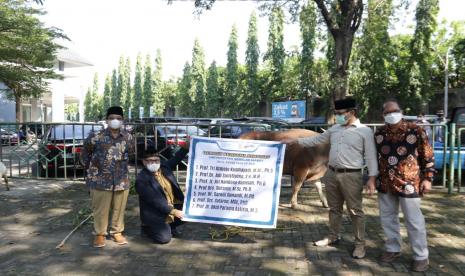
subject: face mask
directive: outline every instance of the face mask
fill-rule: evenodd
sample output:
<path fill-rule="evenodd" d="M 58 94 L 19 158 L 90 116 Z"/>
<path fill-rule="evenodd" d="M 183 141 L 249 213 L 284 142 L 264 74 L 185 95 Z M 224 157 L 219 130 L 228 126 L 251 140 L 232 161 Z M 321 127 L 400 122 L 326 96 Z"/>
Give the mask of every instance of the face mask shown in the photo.
<path fill-rule="evenodd" d="M 121 127 L 122 123 L 122 121 L 117 119 L 114 119 L 109 122 L 109 126 L 113 129 L 119 129 Z"/>
<path fill-rule="evenodd" d="M 346 120 L 347 121 L 344 115 L 336 115 L 335 118 L 336 120 L 336 124 L 340 124 L 342 125 L 346 124 Z"/>
<path fill-rule="evenodd" d="M 150 172 L 154 172 L 158 171 L 160 167 L 160 163 L 151 163 L 146 166 L 147 168 Z"/>
<path fill-rule="evenodd" d="M 394 113 L 390 113 L 385 116 L 384 117 L 385 122 L 392 125 L 396 124 L 400 122 L 402 118 L 402 113 L 398 112 L 392 112 Z"/>

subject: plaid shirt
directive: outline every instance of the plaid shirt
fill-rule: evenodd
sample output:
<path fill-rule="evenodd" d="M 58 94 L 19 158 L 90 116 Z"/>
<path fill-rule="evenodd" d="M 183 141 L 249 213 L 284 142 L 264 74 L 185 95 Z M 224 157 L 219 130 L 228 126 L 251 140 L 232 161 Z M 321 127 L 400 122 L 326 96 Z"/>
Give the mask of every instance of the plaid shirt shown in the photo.
<path fill-rule="evenodd" d="M 91 133 L 88 138 L 84 141 L 84 146 L 82 152 L 82 160 L 87 170 L 86 184 L 90 189 L 107 190 L 114 190 L 116 191 L 129 189 L 128 168 L 129 155 L 133 154 L 134 150 L 134 141 L 132 135 L 125 130 L 121 129 L 117 138 L 112 138 L 110 129 L 108 128 L 96 133 Z"/>
<path fill-rule="evenodd" d="M 378 129 L 375 134 L 375 139 L 378 153 L 379 171 L 379 182 L 378 190 L 383 193 L 389 192 L 404 197 L 416 197 L 420 196 L 422 192 L 420 186 L 422 180 L 426 179 L 432 181 L 435 171 L 434 166 L 434 153 L 424 129 L 413 123 L 402 121 L 400 126 L 394 133 L 389 127 L 383 126 Z"/>

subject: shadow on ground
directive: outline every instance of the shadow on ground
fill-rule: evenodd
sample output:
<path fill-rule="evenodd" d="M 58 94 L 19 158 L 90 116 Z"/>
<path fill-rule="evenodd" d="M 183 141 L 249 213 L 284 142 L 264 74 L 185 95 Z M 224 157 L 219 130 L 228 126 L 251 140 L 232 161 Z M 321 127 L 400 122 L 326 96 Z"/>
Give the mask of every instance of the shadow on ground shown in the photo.
<path fill-rule="evenodd" d="M 344 241 L 336 247 L 319 248 L 312 246 L 312 241 L 324 236 L 327 230 L 327 209 L 322 209 L 315 190 L 306 186 L 301 193 L 299 199 L 304 205 L 303 210 L 293 210 L 282 205 L 279 210 L 278 228 L 269 230 L 247 228 L 228 230 L 230 236 L 225 240 L 225 227 L 216 225 L 189 223 L 184 225 L 182 237 L 174 239 L 167 245 L 157 245 L 139 236 L 138 202 L 136 196 L 130 196 L 126 216 L 126 234 L 130 242 L 129 246 L 117 246 L 109 239 L 104 249 L 92 249 L 91 223 L 86 224 L 71 237 L 61 250 L 54 248 L 86 213 L 89 205 L 89 196 L 83 182 L 44 180 L 29 180 L 11 179 L 12 191 L 7 192 L 0 188 L 0 275 L 50 275 L 67 274 L 90 275 L 320 275 L 374 275 L 409 274 L 411 252 L 405 244 L 402 257 L 393 264 L 378 263 L 377 258 L 382 252 L 383 239 L 378 217 L 376 197 L 365 196 L 365 208 L 367 219 L 367 257 L 362 260 L 354 260 L 349 256 L 352 249 L 350 221 L 346 218 L 344 222 Z M 431 268 L 428 275 L 465 275 L 465 197 L 461 195 L 447 195 L 444 190 L 438 189 L 424 199 L 423 208 L 427 220 L 431 258 Z M 280 201 L 287 204 L 290 197 L 290 188 L 283 188 Z M 403 228 L 403 239 L 407 242 L 406 234 Z M 212 239 L 212 233 L 222 234 Z"/>

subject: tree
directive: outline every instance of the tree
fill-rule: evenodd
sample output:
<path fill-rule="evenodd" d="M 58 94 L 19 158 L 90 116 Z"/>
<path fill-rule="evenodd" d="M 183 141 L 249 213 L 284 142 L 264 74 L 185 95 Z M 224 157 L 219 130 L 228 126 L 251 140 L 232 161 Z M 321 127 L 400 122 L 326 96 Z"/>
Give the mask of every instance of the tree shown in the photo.
<path fill-rule="evenodd" d="M 26 0 L 0 0 L 0 81 L 4 83 L 8 88 L 5 92 L 7 97 L 16 101 L 16 121 L 20 123 L 21 115 L 20 108 L 22 99 L 33 97 L 40 97 L 44 92 L 49 92 L 48 81 L 52 79 L 59 79 L 63 78 L 53 70 L 56 63 L 56 51 L 63 48 L 54 41 L 60 38 L 67 39 L 60 29 L 45 27 L 39 17 L 45 13 L 28 5 Z"/>
<path fill-rule="evenodd" d="M 89 121 L 92 120 L 92 115 L 93 117 L 92 110 L 92 91 L 90 87 L 89 87 L 85 96 L 84 103 L 84 119 L 85 121 Z"/>
<path fill-rule="evenodd" d="M 191 107 L 193 110 L 193 115 L 198 117 L 202 116 L 205 109 L 205 79 L 206 75 L 205 68 L 205 56 L 202 48 L 198 39 L 195 39 L 193 48 L 192 53 L 192 62 L 191 73 L 192 77 L 195 96 L 193 97 L 194 101 L 194 105 Z"/>
<path fill-rule="evenodd" d="M 302 99 L 307 99 L 309 92 L 313 93 L 312 88 L 313 79 L 312 81 L 313 53 L 315 48 L 316 40 L 315 30 L 316 28 L 316 16 L 315 7 L 313 2 L 308 2 L 302 9 L 299 16 L 300 20 L 300 29 L 302 40 L 301 44 L 300 65 L 300 93 L 297 94 L 297 98 Z"/>
<path fill-rule="evenodd" d="M 349 75 L 349 64 L 352 48 L 355 33 L 361 24 L 364 6 L 362 0 L 337 0 L 330 1 L 330 8 L 328 11 L 327 1 L 323 0 L 314 0 L 317 5 L 329 31 L 334 41 L 334 57 L 333 62 L 334 70 L 332 74 L 334 91 L 331 99 L 338 99 L 345 98 L 349 89 L 348 85 Z"/>
<path fill-rule="evenodd" d="M 111 101 L 111 79 L 108 73 L 105 79 L 105 82 L 103 98 L 103 105 L 102 107 L 104 112 L 110 107 Z"/>
<path fill-rule="evenodd" d="M 167 81 L 163 81 L 161 85 L 161 93 L 162 93 L 165 104 L 165 111 L 164 111 L 167 116 L 175 116 L 175 109 L 178 104 L 178 96 L 177 92 L 178 90 L 177 83 L 175 79 L 171 78 L 171 79 Z"/>
<path fill-rule="evenodd" d="M 123 83 L 124 83 L 122 94 L 122 105 L 125 112 L 127 115 L 129 112 L 129 110 L 132 105 L 133 97 L 133 91 L 131 85 L 131 65 L 129 57 L 128 57 L 125 64 L 124 69 L 123 75 L 124 79 Z"/>
<path fill-rule="evenodd" d="M 210 117 L 215 117 L 223 115 L 224 99 L 220 94 L 219 79 L 218 69 L 214 60 L 210 66 L 208 70 L 206 85 L 206 115 Z"/>
<path fill-rule="evenodd" d="M 124 94 L 125 89 L 126 87 L 124 73 L 125 67 L 125 63 L 124 56 L 120 56 L 118 67 L 117 76 L 117 83 L 114 103 L 111 104 L 114 106 L 120 106 L 123 104 L 125 95 Z"/>
<path fill-rule="evenodd" d="M 246 68 L 246 77 L 247 97 L 248 101 L 244 103 L 247 114 L 257 116 L 261 114 L 256 106 L 260 103 L 259 82 L 258 76 L 259 64 L 260 52 L 258 43 L 257 24 L 257 19 L 255 13 L 252 13 L 249 20 L 247 41 L 246 42 L 246 56 L 245 60 Z"/>
<path fill-rule="evenodd" d="M 177 92 L 179 99 L 178 104 L 179 110 L 179 114 L 183 116 L 189 116 L 193 115 L 192 108 L 194 104 L 193 82 L 191 70 L 192 70 L 190 64 L 186 62 L 183 70 L 183 74 L 180 80 L 178 81 Z"/>
<path fill-rule="evenodd" d="M 116 69 L 113 69 L 111 81 L 111 97 L 110 106 L 120 105 L 119 104 L 119 100 L 118 87 L 118 75 Z"/>
<path fill-rule="evenodd" d="M 144 64 L 144 73 L 143 92 L 143 96 L 144 116 L 148 118 L 151 114 L 150 113 L 150 109 L 153 105 L 154 99 L 155 101 L 157 100 L 154 96 L 153 82 L 152 77 L 152 69 L 151 58 L 149 54 L 147 54 Z"/>
<path fill-rule="evenodd" d="M 414 34 L 410 44 L 410 53 L 411 53 L 409 65 L 407 72 L 409 72 L 408 85 L 401 95 L 404 101 L 410 103 L 413 112 L 424 111 L 428 100 L 431 96 L 433 92 L 431 88 L 431 82 L 433 55 L 431 44 L 432 36 L 437 26 L 436 17 L 439 10 L 439 6 L 438 0 L 420 0 L 416 8 L 415 21 L 416 19 L 416 25 Z"/>
<path fill-rule="evenodd" d="M 271 73 L 270 87 L 270 92 L 266 95 L 267 109 L 266 115 L 271 115 L 270 104 L 270 100 L 281 98 L 285 96 L 282 88 L 283 80 L 284 65 L 285 55 L 285 51 L 283 43 L 284 37 L 283 33 L 284 25 L 284 15 L 282 9 L 278 7 L 274 7 L 269 18 L 269 33 L 267 46 L 268 48 L 264 58 L 267 62 Z"/>
<path fill-rule="evenodd" d="M 132 114 L 133 118 L 140 118 L 140 113 L 138 108 L 143 107 L 145 100 L 146 96 L 143 92 L 142 83 L 142 58 L 140 54 L 141 53 L 139 53 L 136 60 L 135 75 L 133 88 L 134 90 L 134 99 L 132 107 Z"/>
<path fill-rule="evenodd" d="M 334 55 L 332 60 L 334 69 L 332 73 L 333 82 L 332 89 L 334 92 L 331 98 L 336 99 L 344 98 L 348 92 L 349 68 L 349 64 L 354 36 L 362 21 L 363 11 L 364 7 L 363 0 L 313 0 L 316 4 L 323 19 L 334 41 Z M 264 0 L 265 4 L 261 7 L 266 10 L 270 10 L 271 15 L 282 6 L 287 6 L 293 18 L 297 18 L 302 1 L 298 0 L 273 0 L 269 3 Z M 200 12 L 203 9 L 211 9 L 216 0 L 196 0 L 195 5 Z"/>
<path fill-rule="evenodd" d="M 155 61 L 155 67 L 152 75 L 154 99 L 153 105 L 154 107 L 154 111 L 156 115 L 161 116 L 164 114 L 166 102 L 165 99 L 163 92 L 163 84 L 162 77 L 163 71 L 162 57 L 160 49 L 157 49 L 157 51 Z"/>
<path fill-rule="evenodd" d="M 225 99 L 224 106 L 227 115 L 232 116 L 237 115 L 238 99 L 239 98 L 238 91 L 238 66 L 237 51 L 238 47 L 237 34 L 237 29 L 235 25 L 233 25 L 231 31 L 228 43 L 226 74 L 225 85 L 226 83 L 225 92 Z"/>
<path fill-rule="evenodd" d="M 392 0 L 368 0 L 368 15 L 363 28 L 363 34 L 356 48 L 353 60 L 359 66 L 353 66 L 354 70 L 358 70 L 358 74 L 353 74 L 358 77 L 359 87 L 352 85 L 353 92 L 357 98 L 361 109 L 360 117 L 367 113 L 371 113 L 369 118 L 373 119 L 379 117 L 379 108 L 385 99 L 392 95 L 394 75 L 392 65 L 395 54 L 388 31 L 390 18 L 393 12 Z"/>

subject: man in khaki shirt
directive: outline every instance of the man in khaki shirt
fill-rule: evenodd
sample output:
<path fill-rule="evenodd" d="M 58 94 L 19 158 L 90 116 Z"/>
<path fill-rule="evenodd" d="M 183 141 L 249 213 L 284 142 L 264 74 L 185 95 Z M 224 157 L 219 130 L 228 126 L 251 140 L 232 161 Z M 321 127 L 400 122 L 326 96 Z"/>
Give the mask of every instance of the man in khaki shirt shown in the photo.
<path fill-rule="evenodd" d="M 285 143 L 298 143 L 305 146 L 310 147 L 320 144 L 330 144 L 331 146 L 329 157 L 329 169 L 325 176 L 325 180 L 328 203 L 330 208 L 329 213 L 329 222 L 330 234 L 325 238 L 315 242 L 315 246 L 325 246 L 339 242 L 343 207 L 344 201 L 351 217 L 355 241 L 355 247 L 352 256 L 355 258 L 363 258 L 365 255 L 365 243 L 364 239 L 365 231 L 365 220 L 362 205 L 362 198 L 363 184 L 362 169 L 366 165 L 368 169 L 368 178 L 369 187 L 373 187 L 378 173 L 378 169 L 373 132 L 370 128 L 362 124 L 356 116 L 357 112 L 355 99 L 348 98 L 342 100 L 334 101 L 335 107 L 336 124 L 322 134 L 317 136 L 295 139 L 288 139 L 281 141 Z"/>

